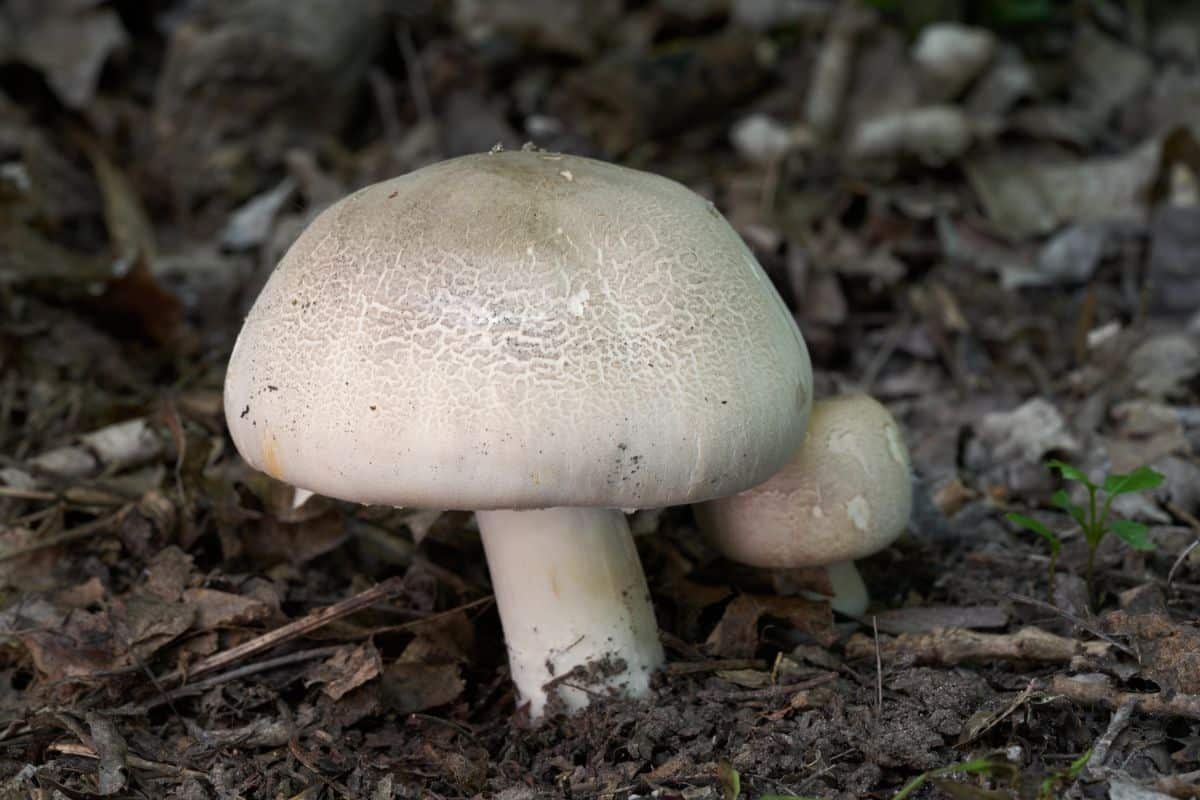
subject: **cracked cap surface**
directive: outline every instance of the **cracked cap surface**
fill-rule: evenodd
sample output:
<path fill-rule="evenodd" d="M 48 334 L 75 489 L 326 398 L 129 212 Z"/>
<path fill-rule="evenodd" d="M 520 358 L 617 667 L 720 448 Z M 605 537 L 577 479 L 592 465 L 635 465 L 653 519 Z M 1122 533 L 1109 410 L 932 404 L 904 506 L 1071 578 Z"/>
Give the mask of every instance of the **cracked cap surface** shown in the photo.
<path fill-rule="evenodd" d="M 686 503 L 726 495 L 763 481 L 785 463 L 802 438 L 811 405 L 811 366 L 798 327 L 748 248 L 710 203 L 672 180 L 591 159 L 543 152 L 478 154 L 445 161 L 355 192 L 320 214 L 281 260 L 249 313 L 230 360 L 225 387 L 226 415 L 235 443 L 250 465 L 297 486 L 351 501 L 420 507 L 475 509 L 586 506 L 637 508 Z"/>

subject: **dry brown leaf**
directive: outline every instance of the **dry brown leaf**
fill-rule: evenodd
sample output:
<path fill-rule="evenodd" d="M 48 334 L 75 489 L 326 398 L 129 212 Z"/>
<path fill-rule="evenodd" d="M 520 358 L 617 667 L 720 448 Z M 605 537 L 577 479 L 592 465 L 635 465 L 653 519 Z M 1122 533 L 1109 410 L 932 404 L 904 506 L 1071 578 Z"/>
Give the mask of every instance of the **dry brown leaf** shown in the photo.
<path fill-rule="evenodd" d="M 1049 233 L 1064 223 L 1120 219 L 1138 222 L 1146 220 L 1148 193 L 1157 175 L 1162 152 L 1162 139 L 1153 139 L 1122 156 L 1073 162 L 1040 162 L 1009 154 L 988 154 L 967 161 L 967 175 L 990 220 L 1009 237 L 1016 239 Z"/>
<path fill-rule="evenodd" d="M 1104 619 L 1106 628 L 1110 633 L 1135 637 L 1142 672 L 1166 689 L 1191 694 L 1200 694 L 1200 629 L 1173 620 L 1161 611 L 1137 614 L 1118 610 L 1109 613 Z"/>
<path fill-rule="evenodd" d="M 194 561 L 191 555 L 172 545 L 158 552 L 147 566 L 145 587 L 147 592 L 166 601 L 175 601 L 180 599 L 193 573 Z"/>
<path fill-rule="evenodd" d="M 111 719 L 93 713 L 86 716 L 91 738 L 91 743 L 98 756 L 98 793 L 103 796 L 119 793 L 125 786 L 127 781 L 126 771 L 127 767 L 126 761 L 128 750 L 126 742 Z"/>
<path fill-rule="evenodd" d="M 323 684 L 322 691 L 334 700 L 338 700 L 352 690 L 379 676 L 382 671 L 382 663 L 378 652 L 372 643 L 366 642 L 356 647 L 348 646 L 341 648 L 329 658 L 310 669 L 305 681 L 306 685 Z"/>
<path fill-rule="evenodd" d="M 191 627 L 196 614 L 194 609 L 178 603 L 169 603 L 148 595 L 132 595 L 124 598 L 114 598 L 111 605 L 111 615 L 118 641 L 116 646 L 123 652 L 126 646 L 132 646 L 136 656 L 144 661 L 159 649 L 182 634 Z"/>
<path fill-rule="evenodd" d="M 27 23 L 16 41 L 20 43 L 20 56 L 26 63 L 42 72 L 50 86 L 65 105 L 76 110 L 85 108 L 92 103 L 105 64 L 111 54 L 127 46 L 129 38 L 116 11 L 108 8 L 88 8 L 92 4 L 60 3 L 17 4 L 14 14 L 21 18 L 19 7 L 23 5 L 31 9 L 38 9 L 31 18 L 17 21 Z"/>
<path fill-rule="evenodd" d="M 290 524 L 271 517 L 264 518 L 260 529 L 252 536 L 245 537 L 240 541 L 247 555 L 262 562 L 288 562 L 300 564 L 321 556 L 339 547 L 349 536 L 348 528 L 341 514 L 335 511 L 327 511 L 318 517 Z"/>
<path fill-rule="evenodd" d="M 890 634 L 919 633 L 950 627 L 958 628 L 983 629 L 1004 627 L 1008 621 L 1008 614 L 999 606 L 972 606 L 968 607 L 934 606 L 932 607 L 906 607 L 884 611 L 875 617 L 879 631 Z"/>
<path fill-rule="evenodd" d="M 727 658 L 748 658 L 754 655 L 759 643 L 758 622 L 765 615 L 785 620 L 793 627 L 811 636 L 822 644 L 830 644 L 834 639 L 832 612 L 827 604 L 796 597 L 760 596 L 743 594 L 734 599 L 726 608 L 722 618 L 706 640 L 706 646 L 712 655 Z"/>
<path fill-rule="evenodd" d="M 401 714 L 414 713 L 450 703 L 460 696 L 465 685 L 459 674 L 459 667 L 454 664 L 428 664 L 395 662 L 386 668 L 382 677 L 382 693 L 385 704 L 392 710 Z"/>
<path fill-rule="evenodd" d="M 184 591 L 183 598 L 185 603 L 195 609 L 196 616 L 194 627 L 198 630 L 209 630 L 219 627 L 245 625 L 266 620 L 270 615 L 270 608 L 264 603 L 257 599 L 211 589 L 195 588 Z"/>

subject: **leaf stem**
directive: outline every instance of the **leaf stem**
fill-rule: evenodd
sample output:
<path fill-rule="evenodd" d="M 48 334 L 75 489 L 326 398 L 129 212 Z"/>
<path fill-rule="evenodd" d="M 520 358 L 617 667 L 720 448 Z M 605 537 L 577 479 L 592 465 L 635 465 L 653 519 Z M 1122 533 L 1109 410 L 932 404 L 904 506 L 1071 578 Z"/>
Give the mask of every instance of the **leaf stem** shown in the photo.
<path fill-rule="evenodd" d="M 1086 581 L 1089 605 L 1094 611 L 1097 606 L 1097 601 L 1094 582 L 1094 568 L 1095 558 L 1098 547 L 1089 541 L 1089 545 L 1086 566 Z"/>

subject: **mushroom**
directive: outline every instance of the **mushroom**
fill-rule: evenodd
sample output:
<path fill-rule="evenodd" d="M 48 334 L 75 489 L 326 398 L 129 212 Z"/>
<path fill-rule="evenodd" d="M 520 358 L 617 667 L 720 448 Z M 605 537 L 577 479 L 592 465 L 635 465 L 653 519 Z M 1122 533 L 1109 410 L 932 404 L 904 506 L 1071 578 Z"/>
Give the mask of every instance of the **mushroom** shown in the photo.
<path fill-rule="evenodd" d="M 736 492 L 763 481 L 781 467 L 799 445 L 811 407 L 811 365 L 797 325 L 748 248 L 709 202 L 669 179 L 586 158 L 529 150 L 463 156 L 358 190 L 317 216 L 284 257 L 254 303 L 231 355 L 225 386 L 227 420 L 237 449 L 251 465 L 297 487 L 353 502 L 476 511 L 516 686 L 536 719 L 553 696 L 571 711 L 610 689 L 642 696 L 663 656 L 648 590 L 623 510 L 691 503 Z"/>
<path fill-rule="evenodd" d="M 894 418 L 879 402 L 861 393 L 820 400 L 814 404 L 805 439 L 788 464 L 768 481 L 742 493 L 699 504 L 696 508 L 697 521 L 718 550 L 731 560 L 756 567 L 826 567 L 832 592 L 832 608 L 852 616 L 864 613 L 870 597 L 853 561 L 883 549 L 904 531 L 912 508 L 912 481 L 909 455 Z"/>

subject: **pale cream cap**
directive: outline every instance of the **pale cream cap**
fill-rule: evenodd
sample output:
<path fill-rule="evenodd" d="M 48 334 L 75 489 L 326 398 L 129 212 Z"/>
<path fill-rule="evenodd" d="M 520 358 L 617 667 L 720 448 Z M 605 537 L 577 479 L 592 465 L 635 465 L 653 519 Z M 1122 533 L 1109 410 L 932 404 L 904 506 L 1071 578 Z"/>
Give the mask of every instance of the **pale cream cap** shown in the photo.
<path fill-rule="evenodd" d="M 799 445 L 811 407 L 811 366 L 799 329 L 752 254 L 711 203 L 669 179 L 586 158 L 526 151 L 473 155 L 447 161 L 359 190 L 319 215 L 284 257 L 251 310 L 231 357 L 225 387 L 226 416 L 237 448 L 252 465 L 296 486 L 352 501 L 421 507 L 483 509 L 589 506 L 640 508 L 692 502 L 730 494 L 763 481 L 782 466 Z"/>
<path fill-rule="evenodd" d="M 896 421 L 880 403 L 862 394 L 819 400 L 814 405 L 805 440 L 790 462 L 768 481 L 742 493 L 701 504 L 696 510 L 699 522 L 718 549 L 731 560 L 758 567 L 820 566 L 856 559 L 883 549 L 904 531 L 912 508 L 912 481 L 909 455 Z"/>

